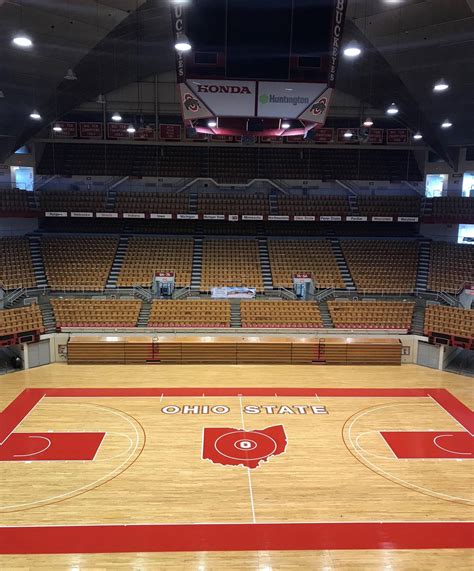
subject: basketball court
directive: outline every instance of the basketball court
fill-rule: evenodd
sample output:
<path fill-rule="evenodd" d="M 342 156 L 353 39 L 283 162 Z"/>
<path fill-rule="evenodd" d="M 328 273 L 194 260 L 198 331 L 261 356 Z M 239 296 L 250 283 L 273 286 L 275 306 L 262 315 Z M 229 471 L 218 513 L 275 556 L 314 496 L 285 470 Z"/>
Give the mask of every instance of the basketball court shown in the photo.
<path fill-rule="evenodd" d="M 392 561 L 400 568 L 470 568 L 472 564 L 472 530 L 474 434 L 473 397 L 468 378 L 409 365 L 400 367 L 220 366 L 70 366 L 57 364 L 11 375 L 3 387 L 0 445 L 2 568 L 92 568 L 131 567 L 140 569 L 188 566 L 194 569 L 300 567 L 311 568 L 388 568 Z"/>

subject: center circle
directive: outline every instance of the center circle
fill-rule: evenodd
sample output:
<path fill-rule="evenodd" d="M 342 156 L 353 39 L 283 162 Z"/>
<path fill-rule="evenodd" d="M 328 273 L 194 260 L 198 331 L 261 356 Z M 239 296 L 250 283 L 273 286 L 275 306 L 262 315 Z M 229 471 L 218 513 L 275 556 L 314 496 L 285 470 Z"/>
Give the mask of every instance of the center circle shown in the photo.
<path fill-rule="evenodd" d="M 253 450 L 257 447 L 257 443 L 253 440 L 241 439 L 243 440 L 239 440 L 234 443 L 234 447 L 240 450 L 247 451 Z"/>

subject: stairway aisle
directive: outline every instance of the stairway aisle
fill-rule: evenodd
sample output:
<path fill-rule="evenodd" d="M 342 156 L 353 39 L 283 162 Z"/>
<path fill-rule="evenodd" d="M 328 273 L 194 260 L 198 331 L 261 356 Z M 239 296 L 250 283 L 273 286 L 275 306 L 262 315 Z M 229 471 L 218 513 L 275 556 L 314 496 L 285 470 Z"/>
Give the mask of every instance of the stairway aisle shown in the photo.
<path fill-rule="evenodd" d="M 121 236 L 118 245 L 112 266 L 106 283 L 106 289 L 115 289 L 117 285 L 118 278 L 122 267 L 128 244 L 129 236 Z"/>
<path fill-rule="evenodd" d="M 35 235 L 29 235 L 28 238 L 30 250 L 33 269 L 35 276 L 37 287 L 47 287 L 47 280 L 44 265 L 41 249 L 41 244 L 40 237 Z"/>
<path fill-rule="evenodd" d="M 202 267 L 203 245 L 203 241 L 202 237 L 194 237 L 194 245 L 192 265 L 191 282 L 191 290 L 194 292 L 200 292 L 201 277 Z"/>
<path fill-rule="evenodd" d="M 335 258 L 347 291 L 356 291 L 355 285 L 352 279 L 349 268 L 345 259 L 339 240 L 335 238 L 330 239 L 332 250 Z"/>
<path fill-rule="evenodd" d="M 419 242 L 418 262 L 417 266 L 416 287 L 419 291 L 426 292 L 428 285 L 429 267 L 430 263 L 431 249 L 431 240 L 424 239 Z"/>
<path fill-rule="evenodd" d="M 334 325 L 331 318 L 328 306 L 326 301 L 323 301 L 319 303 L 319 307 L 323 324 L 327 328 L 334 328 Z"/>
<path fill-rule="evenodd" d="M 152 303 L 143 301 L 141 307 L 137 323 L 138 328 L 139 327 L 147 327 L 148 325 L 149 320 L 151 311 Z"/>
<path fill-rule="evenodd" d="M 230 299 L 231 311 L 231 327 L 234 328 L 239 328 L 242 326 L 241 321 L 240 304 L 240 300 L 236 299 L 232 299 L 231 301 Z"/>
<path fill-rule="evenodd" d="M 265 293 L 273 291 L 273 280 L 271 270 L 268 248 L 267 239 L 265 238 L 258 238 L 258 242 L 260 263 L 263 282 L 264 290 Z"/>
<path fill-rule="evenodd" d="M 55 317 L 52 306 L 49 299 L 49 296 L 45 295 L 38 295 L 38 304 L 43 318 L 43 322 L 45 330 L 45 333 L 54 333 L 56 330 L 56 324 Z"/>

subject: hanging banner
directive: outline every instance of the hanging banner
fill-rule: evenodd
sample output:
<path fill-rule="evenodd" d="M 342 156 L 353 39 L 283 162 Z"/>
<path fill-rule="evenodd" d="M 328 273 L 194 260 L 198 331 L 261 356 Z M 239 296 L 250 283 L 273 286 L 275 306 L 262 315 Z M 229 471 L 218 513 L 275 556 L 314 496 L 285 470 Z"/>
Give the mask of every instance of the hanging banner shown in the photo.
<path fill-rule="evenodd" d="M 159 124 L 159 136 L 160 140 L 181 140 L 181 125 L 177 124 Z"/>
<path fill-rule="evenodd" d="M 334 132 L 333 128 L 328 128 L 324 128 L 314 129 L 311 131 L 312 135 L 312 140 L 316 143 L 331 143 L 333 140 Z"/>
<path fill-rule="evenodd" d="M 53 124 L 62 127 L 62 131 L 58 132 L 51 130 L 53 138 L 77 138 L 77 122 L 72 122 L 58 121 Z"/>
<path fill-rule="evenodd" d="M 387 129 L 387 144 L 404 144 L 408 143 L 408 133 L 409 133 L 407 129 Z"/>
<path fill-rule="evenodd" d="M 270 221 L 289 221 L 290 217 L 287 215 L 268 215 L 267 219 Z"/>
<path fill-rule="evenodd" d="M 278 143 L 282 143 L 283 141 L 283 137 L 273 136 L 260 136 L 259 138 L 259 142 L 262 143 L 273 143 L 271 144 Z"/>
<path fill-rule="evenodd" d="M 154 124 L 145 124 L 137 127 L 133 137 L 136 140 L 155 140 L 155 128 Z"/>
<path fill-rule="evenodd" d="M 242 220 L 251 221 L 258 221 L 263 220 L 263 215 L 242 215 Z"/>
<path fill-rule="evenodd" d="M 218 299 L 250 299 L 256 297 L 256 288 L 238 287 L 215 287 L 211 289 L 211 297 Z"/>
<path fill-rule="evenodd" d="M 405 216 L 399 216 L 397 219 L 398 222 L 418 222 L 419 220 L 419 218 L 417 217 Z"/>
<path fill-rule="evenodd" d="M 59 217 L 57 218 L 67 217 L 69 213 L 65 212 L 58 211 L 54 212 L 48 211 L 44 213 L 46 217 Z"/>
<path fill-rule="evenodd" d="M 107 137 L 110 139 L 130 139 L 132 135 L 127 132 L 128 124 L 122 123 L 107 123 Z"/>
<path fill-rule="evenodd" d="M 307 109 L 314 100 L 326 89 L 327 85 L 322 83 L 298 83 L 258 81 L 258 97 L 257 116 L 271 118 L 296 118 Z"/>
<path fill-rule="evenodd" d="M 172 214 L 170 213 L 151 213 L 150 215 L 150 219 L 172 219 Z"/>
<path fill-rule="evenodd" d="M 319 217 L 320 221 L 341 221 L 343 217 L 339 216 L 321 216 Z"/>
<path fill-rule="evenodd" d="M 226 135 L 211 135 L 210 140 L 214 142 L 227 142 L 231 143 L 236 141 L 234 136 Z"/>
<path fill-rule="evenodd" d="M 372 216 L 371 219 L 374 222 L 393 222 L 393 217 L 389 216 Z"/>
<path fill-rule="evenodd" d="M 303 135 L 300 135 L 296 136 L 291 136 L 285 137 L 285 142 L 288 143 L 297 143 L 299 144 L 307 142 L 307 140 Z"/>
<path fill-rule="evenodd" d="M 145 218 L 145 214 L 143 213 L 124 213 L 122 214 L 123 218 L 132 219 L 143 219 Z"/>
<path fill-rule="evenodd" d="M 366 216 L 346 216 L 346 221 L 364 222 L 368 220 L 368 217 Z"/>
<path fill-rule="evenodd" d="M 203 79 L 195 79 L 186 81 L 186 86 L 195 95 L 195 100 L 191 101 L 188 94 L 188 103 L 184 100 L 186 93 L 182 91 L 183 104 L 187 111 L 191 111 L 191 118 L 200 118 L 199 110 L 207 108 L 207 114 L 202 115 L 205 117 L 210 116 L 221 116 L 228 117 L 232 116 L 245 117 L 249 117 L 254 116 L 255 109 L 256 81 L 246 81 Z M 189 115 L 185 112 L 184 116 L 186 120 Z"/>
<path fill-rule="evenodd" d="M 80 138 L 99 139 L 103 139 L 103 129 L 102 123 L 96 122 L 79 122 L 79 134 Z"/>
<path fill-rule="evenodd" d="M 225 215 L 223 214 L 204 214 L 203 217 L 204 220 L 225 220 Z"/>
<path fill-rule="evenodd" d="M 93 212 L 71 212 L 70 214 L 72 218 L 93 218 Z"/>
<path fill-rule="evenodd" d="M 368 142 L 371 144 L 383 144 L 384 140 L 384 129 L 378 128 L 370 128 L 369 131 Z"/>
<path fill-rule="evenodd" d="M 316 217 L 312 215 L 305 215 L 307 216 L 300 215 L 295 215 L 297 216 L 293 216 L 293 220 L 296 221 L 315 221 L 316 219 Z"/>
<path fill-rule="evenodd" d="M 97 218 L 106 218 L 113 219 L 118 218 L 118 213 L 110 212 L 97 212 L 96 215 Z"/>
<path fill-rule="evenodd" d="M 177 219 L 184 220 L 195 220 L 199 218 L 198 214 L 177 214 Z"/>

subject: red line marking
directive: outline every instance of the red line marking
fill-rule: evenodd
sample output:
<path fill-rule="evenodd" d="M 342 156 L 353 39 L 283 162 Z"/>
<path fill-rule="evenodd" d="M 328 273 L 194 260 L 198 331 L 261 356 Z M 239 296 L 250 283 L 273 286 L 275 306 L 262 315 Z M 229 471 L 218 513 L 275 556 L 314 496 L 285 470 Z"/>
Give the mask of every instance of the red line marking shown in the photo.
<path fill-rule="evenodd" d="M 474 436 L 474 412 L 454 396 L 447 389 L 430 389 L 427 394 L 430 396 L 464 428 L 472 436 Z"/>
<path fill-rule="evenodd" d="M 26 389 L 17 396 L 15 400 L 10 403 L 0 414 L 0 445 L 1 445 L 44 396 L 44 391 L 41 389 Z"/>
<path fill-rule="evenodd" d="M 474 524 L 470 522 L 451 522 L 339 523 L 256 524 L 135 525 L 24 527 L 0 528 L 0 554 L 20 554 L 150 552 L 289 550 L 388 549 L 419 549 L 474 548 Z"/>
<path fill-rule="evenodd" d="M 380 433 L 390 448 L 399 459 L 403 458 L 417 459 L 415 458 L 469 459 L 474 458 L 474 438 L 466 432 L 427 431 L 384 431 Z M 437 446 L 437 439 L 439 442 Z"/>

